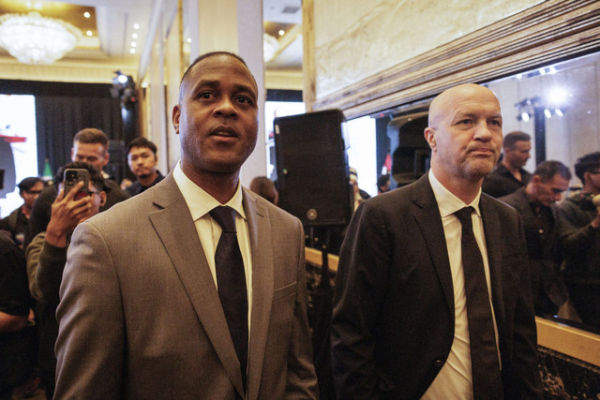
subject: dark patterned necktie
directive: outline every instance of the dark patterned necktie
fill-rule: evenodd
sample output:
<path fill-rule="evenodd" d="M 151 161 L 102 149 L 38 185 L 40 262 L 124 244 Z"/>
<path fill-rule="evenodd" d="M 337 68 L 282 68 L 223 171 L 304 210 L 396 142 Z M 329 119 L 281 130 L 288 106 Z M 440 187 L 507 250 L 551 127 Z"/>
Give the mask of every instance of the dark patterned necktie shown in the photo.
<path fill-rule="evenodd" d="M 454 213 L 462 224 L 461 248 L 465 285 L 472 368 L 473 392 L 474 399 L 503 399 L 502 383 L 492 315 L 484 269 L 483 259 L 475 238 L 473 231 L 471 215 L 474 210 L 472 207 L 466 207 Z"/>
<path fill-rule="evenodd" d="M 246 386 L 246 370 L 248 347 L 248 304 L 244 265 L 237 238 L 235 223 L 235 212 L 231 207 L 220 206 L 210 211 L 210 216 L 221 226 L 222 231 L 215 254 L 216 272 L 219 296 L 226 318 L 231 336 L 240 364 L 244 387 Z"/>

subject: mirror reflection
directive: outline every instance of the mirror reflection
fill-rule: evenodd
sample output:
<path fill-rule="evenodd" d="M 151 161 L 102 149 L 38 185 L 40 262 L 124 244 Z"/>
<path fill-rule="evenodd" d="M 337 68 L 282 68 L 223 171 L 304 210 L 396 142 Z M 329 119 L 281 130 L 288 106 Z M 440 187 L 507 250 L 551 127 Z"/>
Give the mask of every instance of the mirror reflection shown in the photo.
<path fill-rule="evenodd" d="M 498 96 L 503 114 L 503 132 L 505 141 L 502 156 L 493 174 L 505 183 L 504 191 L 494 192 L 494 176 L 488 177 L 483 189 L 514 206 L 521 214 L 526 230 L 533 282 L 536 289 L 536 312 L 539 316 L 566 321 L 578 327 L 600 333 L 600 216 L 596 204 L 600 205 L 600 196 L 594 201 L 594 196 L 600 194 L 600 148 L 598 131 L 599 121 L 600 94 L 597 71 L 600 54 L 596 53 L 533 69 L 485 83 Z M 382 147 L 387 147 L 387 157 L 391 159 L 392 187 L 402 186 L 415 180 L 428 169 L 428 149 L 421 135 L 427 122 L 428 100 L 418 103 L 403 105 L 375 116 L 376 121 L 386 121 L 386 141 L 378 140 L 378 176 L 385 174 L 385 159 L 379 156 Z M 377 132 L 378 139 L 383 135 L 380 128 Z"/>

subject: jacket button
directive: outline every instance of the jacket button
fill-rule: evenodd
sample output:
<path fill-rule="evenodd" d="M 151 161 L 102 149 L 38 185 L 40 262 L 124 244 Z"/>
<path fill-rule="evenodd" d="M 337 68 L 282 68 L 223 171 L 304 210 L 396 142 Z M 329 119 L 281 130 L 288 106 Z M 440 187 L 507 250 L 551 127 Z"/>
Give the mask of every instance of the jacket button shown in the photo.
<path fill-rule="evenodd" d="M 434 366 L 437 368 L 441 368 L 444 362 L 442 361 L 444 360 L 438 359 L 434 361 Z"/>

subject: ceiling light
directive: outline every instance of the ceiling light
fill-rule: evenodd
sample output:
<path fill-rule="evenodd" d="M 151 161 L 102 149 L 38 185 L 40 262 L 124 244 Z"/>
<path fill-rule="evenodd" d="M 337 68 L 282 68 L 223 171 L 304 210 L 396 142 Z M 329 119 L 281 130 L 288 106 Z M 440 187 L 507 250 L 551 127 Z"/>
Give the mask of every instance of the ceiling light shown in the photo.
<path fill-rule="evenodd" d="M 552 115 L 550 109 L 546 108 L 544 110 L 545 117 L 548 119 L 550 119 Z"/>
<path fill-rule="evenodd" d="M 91 30 L 87 30 L 86 33 L 87 36 L 90 37 L 94 34 L 93 33 Z"/>
<path fill-rule="evenodd" d="M 139 30 L 140 29 L 140 25 L 137 23 L 136 22 L 133 26 L 133 27 L 135 30 Z"/>
<path fill-rule="evenodd" d="M 137 43 L 134 41 L 131 42 L 131 47 L 134 48 L 137 46 Z"/>
<path fill-rule="evenodd" d="M 130 50 L 130 54 L 135 54 L 136 53 L 136 49 L 135 48 L 131 48 Z"/>
<path fill-rule="evenodd" d="M 564 116 L 564 112 L 559 108 L 556 108 L 555 111 L 556 115 L 560 117 L 563 117 Z"/>
<path fill-rule="evenodd" d="M 528 112 L 522 112 L 520 115 L 522 121 L 526 122 L 530 120 L 530 116 Z"/>
<path fill-rule="evenodd" d="M 282 29 L 281 28 L 278 32 L 279 36 L 283 36 L 285 33 L 286 32 Z"/>
<path fill-rule="evenodd" d="M 192 41 L 192 39 L 188 37 L 187 40 L 186 38 L 187 43 L 191 43 Z"/>
<path fill-rule="evenodd" d="M 138 38 L 138 34 L 137 33 L 133 33 L 132 36 L 133 39 L 137 39 Z"/>
<path fill-rule="evenodd" d="M 83 16 L 86 18 L 90 18 L 91 16 L 90 12 L 86 11 L 83 13 Z"/>
<path fill-rule="evenodd" d="M 38 12 L 31 12 L 27 14 L 5 14 L 0 17 L 0 46 L 6 48 L 11 55 L 17 58 L 20 62 L 28 64 L 49 64 L 63 57 L 65 53 L 73 49 L 81 37 L 81 32 L 72 25 L 59 19 L 43 17 Z"/>
<path fill-rule="evenodd" d="M 547 102 L 553 105 L 559 106 L 565 103 L 569 95 L 569 93 L 563 88 L 559 87 L 555 87 L 551 89 L 550 89 L 547 95 Z"/>
<path fill-rule="evenodd" d="M 118 82 L 119 83 L 123 85 L 127 83 L 128 81 L 128 76 L 124 74 L 123 74 L 119 71 L 117 71 L 117 76 L 116 78 Z"/>

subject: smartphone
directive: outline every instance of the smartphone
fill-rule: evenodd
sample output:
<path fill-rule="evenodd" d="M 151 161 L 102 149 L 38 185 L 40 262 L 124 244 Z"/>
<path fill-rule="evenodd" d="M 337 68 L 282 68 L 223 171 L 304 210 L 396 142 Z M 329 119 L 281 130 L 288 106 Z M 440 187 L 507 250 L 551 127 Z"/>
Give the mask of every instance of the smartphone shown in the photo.
<path fill-rule="evenodd" d="M 63 187 L 66 196 L 71 190 L 78 182 L 83 181 L 84 183 L 77 193 L 74 198 L 78 199 L 89 195 L 89 182 L 90 178 L 89 171 L 85 169 L 75 168 L 68 168 L 64 170 L 63 179 Z"/>

